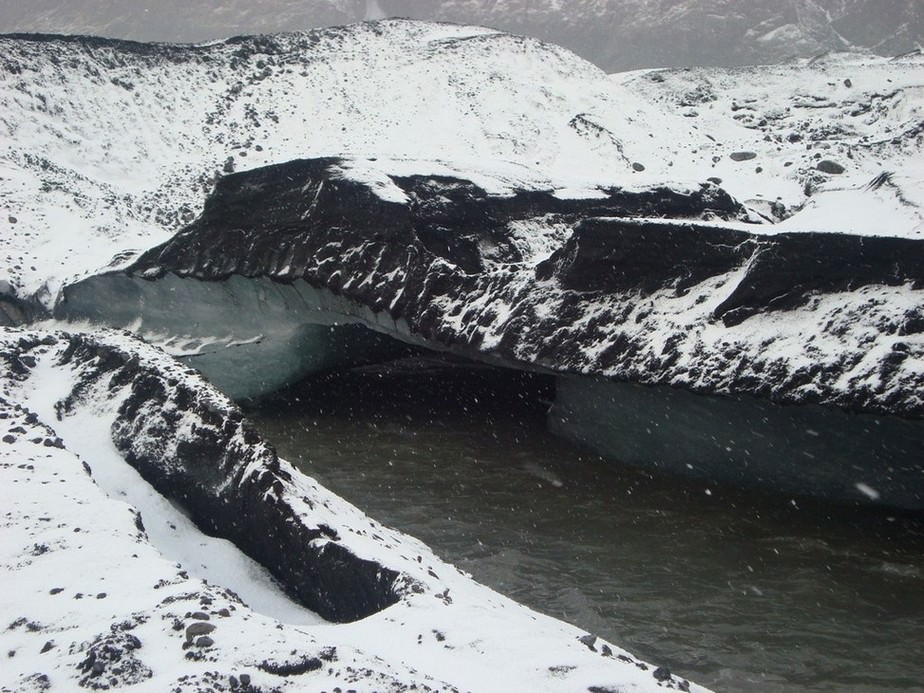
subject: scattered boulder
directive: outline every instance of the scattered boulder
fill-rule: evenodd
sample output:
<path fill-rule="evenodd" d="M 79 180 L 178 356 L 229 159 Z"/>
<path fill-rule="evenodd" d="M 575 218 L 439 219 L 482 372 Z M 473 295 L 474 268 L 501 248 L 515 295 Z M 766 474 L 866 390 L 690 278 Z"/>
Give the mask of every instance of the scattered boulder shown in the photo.
<path fill-rule="evenodd" d="M 186 631 L 185 630 L 186 641 L 191 642 L 198 636 L 204 636 L 214 631 L 216 627 L 212 624 L 204 621 L 197 621 L 187 626 Z"/>
<path fill-rule="evenodd" d="M 127 687 L 141 682 L 152 677 L 152 670 L 137 657 L 136 652 L 142 648 L 142 643 L 137 637 L 129 633 L 114 631 L 98 638 L 87 647 L 86 656 L 77 667 L 82 675 L 79 681 L 80 687 L 96 690 Z"/>
<path fill-rule="evenodd" d="M 671 672 L 667 668 L 662 666 L 657 668 L 653 672 L 653 677 L 657 680 L 661 682 L 667 681 L 671 679 Z"/>
<path fill-rule="evenodd" d="M 756 158 L 757 154 L 755 152 L 747 151 L 736 151 L 729 154 L 729 158 L 737 162 L 750 160 Z"/>
<path fill-rule="evenodd" d="M 836 162 L 825 158 L 817 163 L 815 168 L 819 171 L 830 174 L 840 174 L 846 171 L 844 167 Z"/>

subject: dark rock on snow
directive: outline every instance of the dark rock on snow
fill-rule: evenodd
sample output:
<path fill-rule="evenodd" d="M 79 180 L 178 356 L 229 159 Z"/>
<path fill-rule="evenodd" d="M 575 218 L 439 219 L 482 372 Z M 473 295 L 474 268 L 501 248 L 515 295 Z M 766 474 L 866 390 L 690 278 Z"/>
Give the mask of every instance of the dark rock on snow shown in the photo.
<path fill-rule="evenodd" d="M 824 173 L 833 174 L 842 174 L 845 170 L 844 166 L 838 163 L 828 159 L 820 160 L 816 165 L 816 169 Z"/>

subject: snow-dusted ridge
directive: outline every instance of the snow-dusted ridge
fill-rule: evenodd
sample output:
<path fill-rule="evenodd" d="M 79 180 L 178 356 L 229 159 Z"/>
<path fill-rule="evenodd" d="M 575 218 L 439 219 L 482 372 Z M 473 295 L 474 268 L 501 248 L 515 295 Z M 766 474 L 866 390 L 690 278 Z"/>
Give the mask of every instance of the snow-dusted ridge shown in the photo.
<path fill-rule="evenodd" d="M 6 575 L 0 605 L 6 627 L 0 633 L 7 660 L 0 678 L 2 690 L 62 690 L 132 686 L 134 690 L 323 690 L 336 686 L 367 691 L 441 690 L 622 690 L 701 689 L 578 629 L 529 610 L 477 584 L 415 540 L 383 527 L 278 459 L 231 403 L 194 373 L 155 349 L 124 334 L 102 331 L 75 333 L 4 328 L 0 336 L 3 373 L 0 383 L 0 469 L 4 482 L 4 540 L 0 557 Z M 155 508 L 143 517 L 123 500 L 113 479 L 130 472 L 129 463 L 147 480 L 128 481 L 133 491 L 177 503 L 210 534 L 233 539 L 245 552 L 261 559 L 288 590 L 346 623 L 313 622 L 290 605 L 291 623 L 277 596 L 275 606 L 247 605 L 223 582 L 200 578 L 214 556 L 192 530 L 170 529 L 194 559 L 179 565 L 168 544 L 149 539 L 177 518 Z M 265 583 L 268 578 L 224 556 L 220 566 L 232 584 Z"/>
<path fill-rule="evenodd" d="M 149 41 L 166 40 L 193 42 L 242 33 L 275 33 L 296 28 L 342 24 L 387 16 L 484 24 L 513 33 L 538 37 L 568 47 L 611 72 L 639 66 L 757 64 L 781 62 L 794 56 L 811 57 L 827 51 L 867 47 L 883 55 L 896 55 L 913 49 L 924 33 L 921 15 L 913 0 L 882 5 L 872 0 L 789 0 L 784 4 L 762 0 L 679 0 L 669 3 L 658 0 L 532 0 L 526 9 L 521 0 L 440 0 L 314 0 L 309 3 L 267 0 L 258 5 L 242 0 L 228 0 L 217 13 L 212 7 L 195 5 L 135 6 L 130 4 L 113 7 L 100 0 L 72 0 L 65 5 L 19 7 L 12 5 L 0 11 L 0 24 L 18 30 L 101 35 Z"/>

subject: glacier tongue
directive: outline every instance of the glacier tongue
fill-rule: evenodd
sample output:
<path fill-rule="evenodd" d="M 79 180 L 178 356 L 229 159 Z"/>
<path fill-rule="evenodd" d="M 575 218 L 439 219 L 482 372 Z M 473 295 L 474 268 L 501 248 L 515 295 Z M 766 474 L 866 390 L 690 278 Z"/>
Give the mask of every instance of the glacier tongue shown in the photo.
<path fill-rule="evenodd" d="M 383 200 L 368 185 L 342 178 L 335 159 L 293 161 L 222 178 L 199 219 L 168 242 L 144 254 L 126 270 L 95 276 L 66 288 L 56 314 L 128 326 L 141 319 L 140 330 L 161 334 L 158 341 L 226 338 L 226 343 L 263 345 L 296 376 L 309 370 L 314 357 L 320 367 L 350 362 L 349 348 L 324 343 L 324 330 L 310 329 L 318 353 L 308 358 L 294 354 L 302 326 L 358 321 L 403 340 L 507 365 L 683 387 L 697 392 L 758 395 L 778 402 L 831 404 L 854 410 L 919 417 L 924 411 L 921 362 L 924 357 L 924 240 L 817 233 L 756 234 L 735 221 L 744 211 L 720 189 L 707 185 L 691 192 L 661 188 L 632 192 L 616 189 L 597 199 L 564 200 L 547 193 L 521 192 L 500 198 L 463 179 L 427 176 L 393 177 L 406 201 Z M 523 250 L 524 227 L 545 249 L 541 254 Z M 671 214 L 675 219 L 623 218 Z"/>
<path fill-rule="evenodd" d="M 738 222 L 741 207 L 714 185 L 686 192 L 664 188 L 639 191 L 611 190 L 601 198 L 569 200 L 536 191 L 497 197 L 464 179 L 420 175 L 389 178 L 402 195 L 378 196 L 375 183 L 346 179 L 337 159 L 302 160 L 228 176 L 219 183 L 199 219 L 168 242 L 145 253 L 126 269 L 92 277 L 65 288 L 58 316 L 128 326 L 186 359 L 234 397 L 252 397 L 273 391 L 311 372 L 385 358 L 409 344 L 512 367 L 586 378 L 583 384 L 565 378 L 558 419 L 588 423 L 586 433 L 569 423 L 561 429 L 617 459 L 685 464 L 650 445 L 634 452 L 620 438 L 604 431 L 625 416 L 619 404 L 596 391 L 592 377 L 688 390 L 670 401 L 681 413 L 663 415 L 685 426 L 661 427 L 662 445 L 688 448 L 733 477 L 743 469 L 755 479 L 767 476 L 778 489 L 857 499 L 856 488 L 882 488 L 882 502 L 917 507 L 918 464 L 902 471 L 922 433 L 918 424 L 859 425 L 836 410 L 818 418 L 813 405 L 919 420 L 924 412 L 924 240 L 817 233 L 754 233 Z M 802 467 L 780 463 L 772 476 L 772 451 L 795 456 L 798 445 L 824 460 Z M 820 431 L 823 439 L 845 438 L 845 446 L 819 447 L 797 427 Z M 757 397 L 771 423 L 754 426 L 749 397 Z M 708 411 L 726 408 L 729 401 L 740 402 L 740 411 L 719 421 Z M 664 404 L 655 397 L 641 408 L 656 421 Z M 599 404 L 596 420 L 580 407 L 568 415 L 573 402 Z M 701 429 L 715 431 L 716 447 L 693 434 Z M 865 478 L 840 476 L 858 463 Z M 733 400 L 698 399 L 691 394 L 729 396 Z M 675 219 L 643 218 L 657 211 Z"/>

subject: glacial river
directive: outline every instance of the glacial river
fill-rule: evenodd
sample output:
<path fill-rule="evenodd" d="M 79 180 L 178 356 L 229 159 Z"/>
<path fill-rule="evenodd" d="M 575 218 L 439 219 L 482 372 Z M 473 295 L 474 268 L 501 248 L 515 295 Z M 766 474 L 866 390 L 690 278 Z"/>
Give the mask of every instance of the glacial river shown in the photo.
<path fill-rule="evenodd" d="M 413 362 L 406 370 L 367 368 L 313 381 L 248 413 L 282 455 L 378 520 L 422 539 L 443 557 L 507 596 L 606 638 L 648 660 L 719 691 L 924 691 L 924 520 L 820 504 L 805 499 L 764 495 L 621 468 L 556 439 L 543 428 L 550 386 L 533 378 L 490 370 L 428 368 Z"/>

